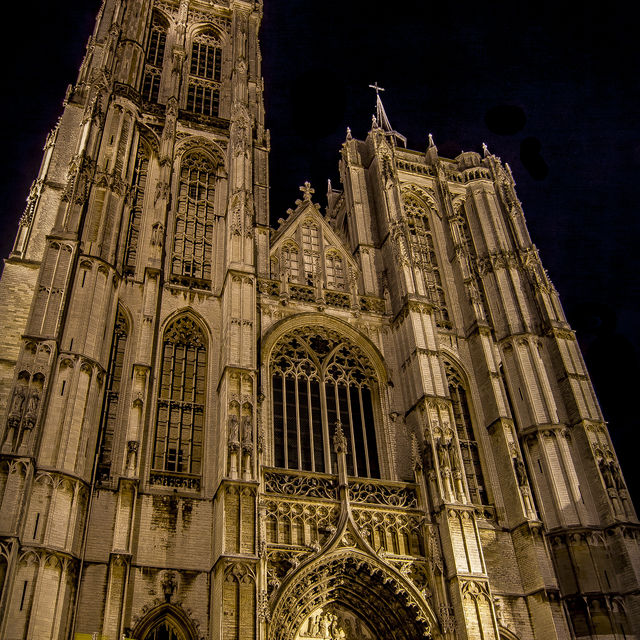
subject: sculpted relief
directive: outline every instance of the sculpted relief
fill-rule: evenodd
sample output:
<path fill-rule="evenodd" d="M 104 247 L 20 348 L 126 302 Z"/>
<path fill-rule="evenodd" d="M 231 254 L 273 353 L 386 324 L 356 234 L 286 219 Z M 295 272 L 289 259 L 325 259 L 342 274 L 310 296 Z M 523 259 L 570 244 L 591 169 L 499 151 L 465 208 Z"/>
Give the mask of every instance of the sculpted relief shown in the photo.
<path fill-rule="evenodd" d="M 352 612 L 332 603 L 314 610 L 302 624 L 294 640 L 374 640 L 375 636 L 364 622 Z"/>

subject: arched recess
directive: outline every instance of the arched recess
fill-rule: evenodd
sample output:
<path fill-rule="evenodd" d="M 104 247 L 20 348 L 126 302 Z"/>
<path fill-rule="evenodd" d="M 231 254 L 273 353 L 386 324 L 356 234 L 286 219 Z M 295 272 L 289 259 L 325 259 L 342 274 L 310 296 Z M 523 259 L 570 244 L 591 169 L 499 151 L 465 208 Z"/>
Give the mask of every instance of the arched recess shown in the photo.
<path fill-rule="evenodd" d="M 473 504 L 489 504 L 489 499 L 484 477 L 479 448 L 474 425 L 478 422 L 474 420 L 470 388 L 467 376 L 463 373 L 463 369 L 456 359 L 447 354 L 443 360 L 448 389 L 452 404 L 453 415 L 470 499 Z"/>
<path fill-rule="evenodd" d="M 365 337 L 348 325 L 334 318 L 313 314 L 301 314 L 276 324 L 265 338 L 262 363 L 267 369 L 262 373 L 266 384 L 265 396 L 270 399 L 271 406 L 268 439 L 271 462 L 278 467 L 328 473 L 336 473 L 335 453 L 331 444 L 337 421 L 341 422 L 348 444 L 347 466 L 349 475 L 364 477 L 388 477 L 394 466 L 387 422 L 386 369 L 378 349 Z"/>
<path fill-rule="evenodd" d="M 436 616 L 426 603 L 409 584 L 378 561 L 359 551 L 342 549 L 301 568 L 284 586 L 274 603 L 268 633 L 268 640 L 299 640 L 303 637 L 327 637 L 322 632 L 323 625 L 332 632 L 330 637 L 346 640 L 421 640 L 428 638 L 435 640 L 442 638 Z"/>
<path fill-rule="evenodd" d="M 207 392 L 209 338 L 206 326 L 190 311 L 177 314 L 169 319 L 163 329 L 156 397 L 156 414 L 152 463 L 152 480 L 160 483 L 162 476 L 172 475 L 174 486 L 199 487 L 199 478 L 202 472 L 202 464 Z"/>
<path fill-rule="evenodd" d="M 165 603 L 153 609 L 143 618 L 138 622 L 131 633 L 131 638 L 138 640 L 198 640 L 199 636 L 196 627 L 182 608 L 169 603 Z"/>

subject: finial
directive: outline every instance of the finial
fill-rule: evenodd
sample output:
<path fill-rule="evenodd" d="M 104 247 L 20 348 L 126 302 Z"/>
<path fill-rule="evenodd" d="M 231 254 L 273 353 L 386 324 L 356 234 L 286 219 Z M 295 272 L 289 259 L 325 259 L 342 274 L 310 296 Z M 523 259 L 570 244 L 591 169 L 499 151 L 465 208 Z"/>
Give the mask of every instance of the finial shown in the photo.
<path fill-rule="evenodd" d="M 352 138 L 352 133 L 350 127 L 347 127 L 346 134 L 346 138 L 347 140 L 351 140 Z"/>
<path fill-rule="evenodd" d="M 411 438 L 411 455 L 412 465 L 415 470 L 422 470 L 422 459 L 420 453 L 420 449 L 418 441 L 415 433 L 412 433 Z"/>
<path fill-rule="evenodd" d="M 347 447 L 347 443 L 342 427 L 342 423 L 338 420 L 335 424 L 335 430 L 333 438 L 333 443 L 335 453 L 340 453 L 345 452 Z"/>
<path fill-rule="evenodd" d="M 309 181 L 305 181 L 304 185 L 300 187 L 299 186 L 299 190 L 303 192 L 304 196 L 303 195 L 304 201 L 311 201 L 311 197 L 314 192 L 315 194 L 315 191 L 311 186 Z"/>
<path fill-rule="evenodd" d="M 385 91 L 385 89 L 379 86 L 377 82 L 373 83 L 375 84 L 370 84 L 369 87 L 374 89 L 376 93 L 377 97 L 378 96 L 380 91 Z"/>
<path fill-rule="evenodd" d="M 484 157 L 488 157 L 489 155 L 489 151 L 487 145 L 483 141 L 482 146 Z"/>
<path fill-rule="evenodd" d="M 429 148 L 431 148 L 435 147 L 435 144 L 433 139 L 433 135 L 430 133 L 429 132 L 428 137 L 429 145 L 428 143 Z"/>

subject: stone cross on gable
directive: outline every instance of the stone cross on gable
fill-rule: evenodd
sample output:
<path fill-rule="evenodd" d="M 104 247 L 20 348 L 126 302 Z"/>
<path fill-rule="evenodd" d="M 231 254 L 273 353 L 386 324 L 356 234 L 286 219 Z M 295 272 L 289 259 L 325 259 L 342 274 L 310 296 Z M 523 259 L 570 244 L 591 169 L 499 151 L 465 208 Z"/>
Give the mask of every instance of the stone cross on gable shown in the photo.
<path fill-rule="evenodd" d="M 303 192 L 305 201 L 311 201 L 311 197 L 314 192 L 315 194 L 315 189 L 311 188 L 310 182 L 306 181 L 304 184 L 304 186 L 300 186 L 299 189 Z"/>

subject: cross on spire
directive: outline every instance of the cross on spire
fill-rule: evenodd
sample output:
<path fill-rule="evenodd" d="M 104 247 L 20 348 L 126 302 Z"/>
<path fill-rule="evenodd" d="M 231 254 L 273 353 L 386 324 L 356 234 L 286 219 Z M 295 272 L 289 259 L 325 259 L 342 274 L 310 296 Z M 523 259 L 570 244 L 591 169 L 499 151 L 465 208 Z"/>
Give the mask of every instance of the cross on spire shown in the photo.
<path fill-rule="evenodd" d="M 311 201 L 311 197 L 314 192 L 315 194 L 315 189 L 312 188 L 309 181 L 305 181 L 304 185 L 299 187 L 299 190 L 303 192 L 304 196 L 303 196 L 305 201 Z"/>
<path fill-rule="evenodd" d="M 377 80 L 374 84 L 370 84 L 369 87 L 374 89 L 376 91 L 376 95 L 378 96 L 380 91 L 385 91 L 385 89 L 379 86 L 377 82 Z"/>

